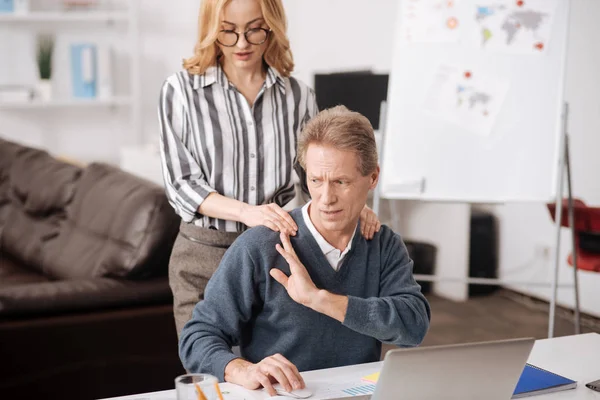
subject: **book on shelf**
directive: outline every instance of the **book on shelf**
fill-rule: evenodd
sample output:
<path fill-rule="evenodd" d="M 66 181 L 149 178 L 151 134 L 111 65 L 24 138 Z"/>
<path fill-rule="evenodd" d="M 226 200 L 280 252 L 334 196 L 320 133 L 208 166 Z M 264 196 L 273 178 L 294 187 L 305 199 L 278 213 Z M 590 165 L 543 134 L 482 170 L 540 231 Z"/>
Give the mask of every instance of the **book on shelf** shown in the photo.
<path fill-rule="evenodd" d="M 97 48 L 97 67 L 98 71 L 97 86 L 98 98 L 103 99 L 109 99 L 113 97 L 113 90 L 112 86 L 113 76 L 113 50 L 111 46 L 107 44 L 100 44 Z"/>
<path fill-rule="evenodd" d="M 0 13 L 13 13 L 14 11 L 14 0 L 0 0 Z"/>
<path fill-rule="evenodd" d="M 0 13 L 8 13 L 21 14 L 28 13 L 30 8 L 29 0 L 0 0 Z"/>
<path fill-rule="evenodd" d="M 92 99 L 96 97 L 97 89 L 97 49 L 95 43 L 78 43 L 71 45 L 71 72 L 73 97 L 78 98 Z"/>
<path fill-rule="evenodd" d="M 34 97 L 34 88 L 24 85 L 0 85 L 0 103 L 24 103 L 32 101 Z"/>
<path fill-rule="evenodd" d="M 78 98 L 92 99 L 96 98 L 105 100 L 113 97 L 113 51 L 110 45 L 90 42 L 91 43 L 79 43 L 71 45 L 71 73 L 73 93 L 73 97 Z"/>

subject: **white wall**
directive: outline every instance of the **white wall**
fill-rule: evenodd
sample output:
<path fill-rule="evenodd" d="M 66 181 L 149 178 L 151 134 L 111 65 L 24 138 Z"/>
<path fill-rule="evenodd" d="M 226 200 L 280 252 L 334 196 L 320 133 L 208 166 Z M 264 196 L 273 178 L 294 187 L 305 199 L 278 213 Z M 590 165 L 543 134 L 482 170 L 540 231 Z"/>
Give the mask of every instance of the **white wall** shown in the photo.
<path fill-rule="evenodd" d="M 389 72 L 397 0 L 284 0 L 289 22 L 289 34 L 296 62 L 295 76 L 312 86 L 314 73 L 354 69 L 372 69 L 376 72 Z M 571 105 L 570 125 L 575 189 L 577 195 L 591 204 L 600 204 L 600 183 L 596 173 L 600 168 L 600 159 L 594 157 L 600 146 L 600 67 L 600 47 L 592 40 L 600 34 L 600 27 L 594 19 L 600 14 L 600 0 L 572 0 L 572 6 L 567 91 L 567 98 Z M 106 110 L 91 110 L 76 114 L 68 110 L 55 112 L 39 111 L 0 112 L 0 135 L 6 137 L 45 147 L 56 153 L 84 160 L 117 160 L 120 146 L 133 143 L 136 139 L 128 128 L 126 113 Z M 166 76 L 180 68 L 181 59 L 190 55 L 194 44 L 198 0 L 143 0 L 141 8 L 142 98 L 143 134 L 146 141 L 155 143 L 157 136 L 156 104 L 159 88 Z M 551 270 L 550 257 L 544 255 L 553 245 L 553 228 L 543 204 L 492 206 L 499 218 L 500 230 L 500 275 L 513 279 L 549 279 Z M 438 271 L 445 276 L 464 276 L 466 268 L 467 205 L 423 205 L 410 202 L 400 206 L 403 216 L 399 227 L 405 236 L 428 241 L 438 246 Z M 582 309 L 586 312 L 600 316 L 600 274 L 581 272 Z M 458 284 L 438 284 L 435 289 L 460 300 L 466 296 L 465 286 Z M 10 69 L 0 67 L 0 83 L 12 77 L 31 74 L 25 65 Z M 0 25 L 0 51 L 12 43 L 13 48 L 25 48 L 14 43 L 24 43 L 27 39 L 8 38 Z M 572 304 L 572 290 L 562 288 L 559 299 L 566 306 Z M 548 300 L 550 289 L 520 289 Z M 561 281 L 569 281 L 572 275 L 564 262 L 561 268 Z M 562 258 L 566 258 L 567 238 L 564 234 Z"/>
<path fill-rule="evenodd" d="M 288 32 L 296 63 L 295 76 L 312 86 L 314 73 L 358 69 L 370 69 L 376 72 L 388 73 L 391 67 L 391 51 L 393 40 L 393 33 L 397 4 L 397 0 L 283 0 L 288 18 Z"/>

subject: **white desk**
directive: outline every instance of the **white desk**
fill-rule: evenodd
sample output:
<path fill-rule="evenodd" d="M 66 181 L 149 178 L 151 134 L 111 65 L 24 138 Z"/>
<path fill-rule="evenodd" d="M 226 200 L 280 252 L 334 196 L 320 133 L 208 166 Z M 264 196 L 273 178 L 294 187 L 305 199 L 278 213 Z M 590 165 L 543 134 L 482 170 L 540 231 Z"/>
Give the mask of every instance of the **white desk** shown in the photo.
<path fill-rule="evenodd" d="M 600 334 L 590 333 L 549 339 L 537 340 L 530 355 L 528 362 L 540 367 L 565 376 L 578 382 L 578 388 L 570 390 L 532 397 L 534 399 L 562 400 L 566 399 L 589 400 L 600 400 L 600 394 L 585 387 L 586 383 L 600 378 Z M 339 382 L 358 380 L 363 376 L 379 371 L 382 362 L 371 363 L 302 373 L 307 385 L 321 385 L 325 386 Z M 234 399 L 264 399 L 269 396 L 264 391 L 248 391 L 226 383 L 221 385 L 223 391 L 230 391 L 231 396 L 224 396 Z M 175 390 L 157 392 L 112 398 L 112 400 L 176 400 Z M 313 396 L 309 400 L 316 400 L 319 398 Z"/>

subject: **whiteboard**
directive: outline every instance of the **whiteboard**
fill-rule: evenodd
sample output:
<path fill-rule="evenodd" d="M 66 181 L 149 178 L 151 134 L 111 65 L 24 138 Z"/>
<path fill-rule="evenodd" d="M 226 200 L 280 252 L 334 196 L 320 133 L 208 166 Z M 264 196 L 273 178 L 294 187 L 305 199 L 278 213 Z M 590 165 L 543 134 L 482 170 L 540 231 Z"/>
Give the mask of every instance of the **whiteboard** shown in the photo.
<path fill-rule="evenodd" d="M 438 36 L 427 42 L 407 39 L 407 25 L 419 34 L 406 18 L 406 4 L 423 2 L 423 0 L 404 0 L 398 8 L 398 15 L 384 131 L 380 191 L 382 197 L 387 198 L 491 203 L 513 201 L 552 201 L 556 195 L 557 175 L 563 126 L 562 120 L 569 11 L 569 0 L 537 0 L 543 2 L 554 2 L 555 9 L 547 26 L 543 52 L 521 52 L 528 36 L 522 36 L 518 50 L 509 48 L 505 32 L 498 32 L 496 23 L 493 39 L 503 38 L 504 43 L 496 39 L 493 47 L 483 47 L 481 22 L 475 18 L 476 6 L 487 3 L 514 8 L 515 0 L 454 0 L 461 29 L 460 34 L 449 38 L 453 42 L 441 42 Z M 475 103 L 478 85 L 491 90 L 497 103 Z M 464 91 L 465 82 L 475 82 L 476 86 Z M 506 18 L 509 8 L 496 15 Z M 526 0 L 525 4 L 532 5 L 536 0 Z M 430 4 L 446 2 L 424 0 Z M 454 95 L 451 106 L 447 100 Z M 454 110 L 460 104 L 460 112 Z"/>

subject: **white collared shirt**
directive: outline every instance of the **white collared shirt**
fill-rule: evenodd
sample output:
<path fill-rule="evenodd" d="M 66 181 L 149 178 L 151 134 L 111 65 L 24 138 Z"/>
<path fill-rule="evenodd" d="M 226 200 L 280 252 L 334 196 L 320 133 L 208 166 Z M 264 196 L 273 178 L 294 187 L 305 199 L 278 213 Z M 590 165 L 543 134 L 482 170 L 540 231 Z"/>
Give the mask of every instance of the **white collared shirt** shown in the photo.
<path fill-rule="evenodd" d="M 306 205 L 302 207 L 302 214 L 306 225 L 316 241 L 319 247 L 334 270 L 338 270 L 345 256 L 351 249 L 353 239 L 356 233 L 356 228 L 346 247 L 343 252 L 339 250 L 326 241 L 324 237 L 317 231 L 310 218 L 308 211 L 311 202 L 309 201 Z"/>

